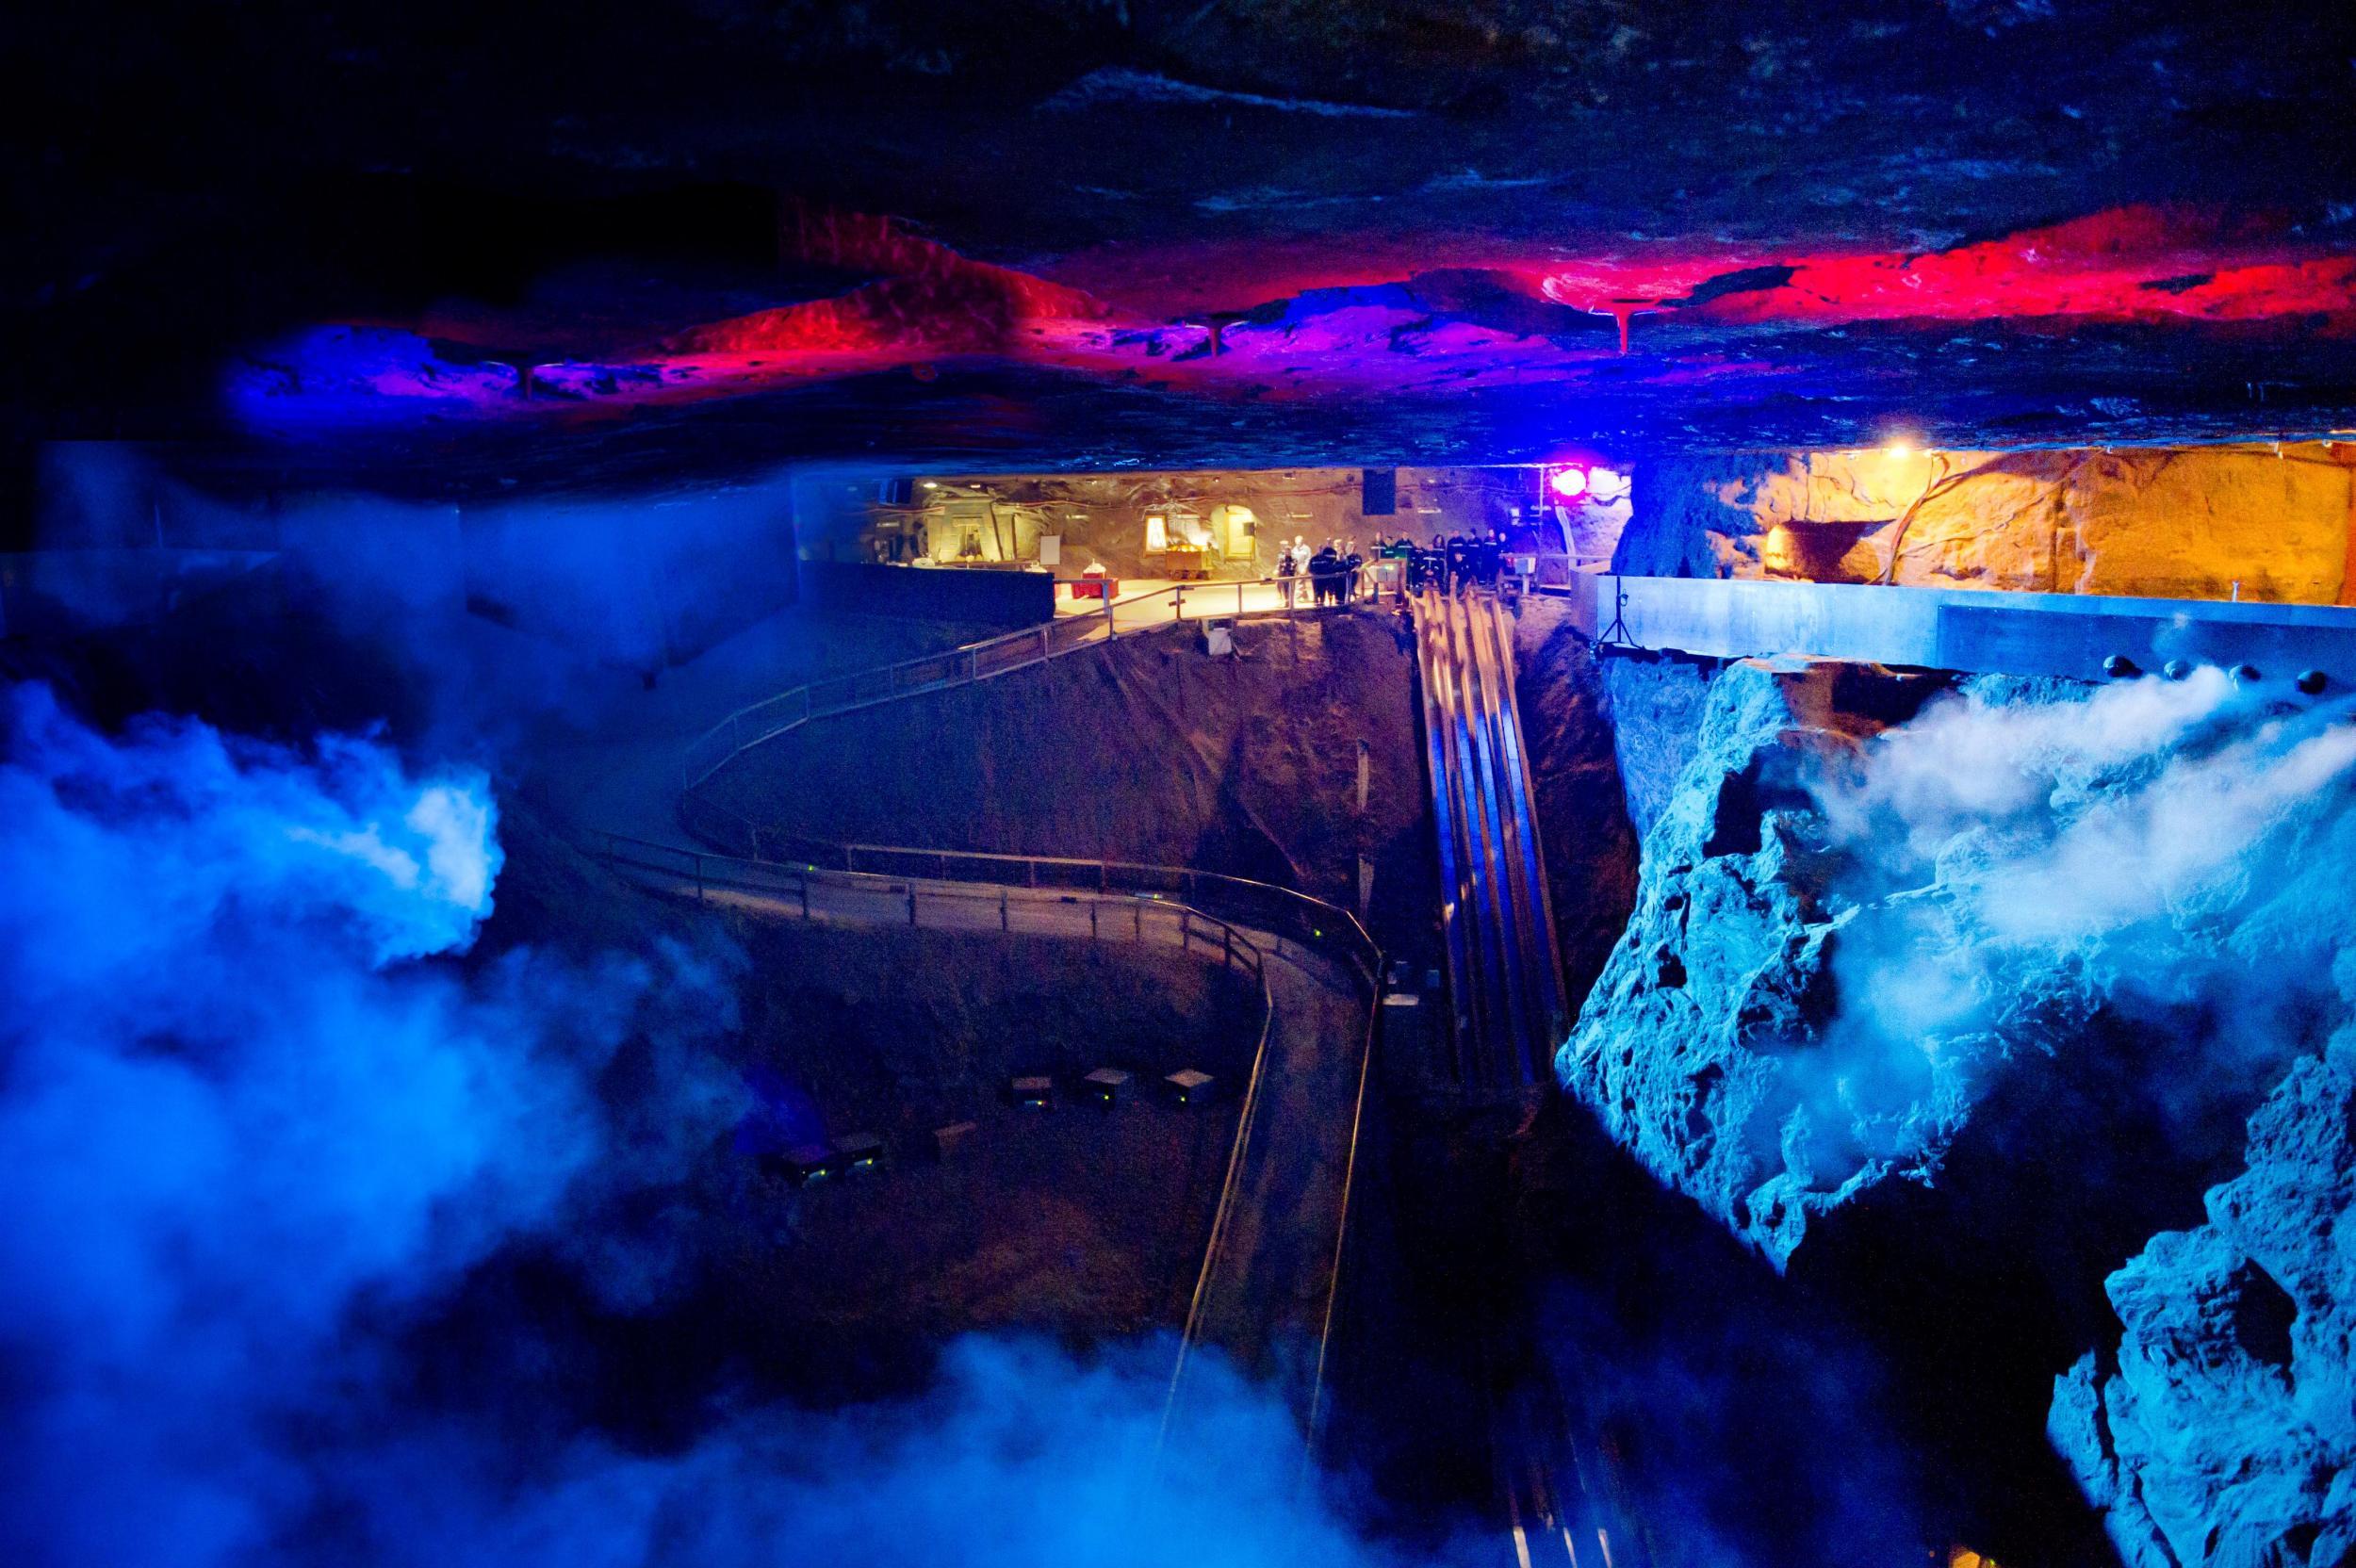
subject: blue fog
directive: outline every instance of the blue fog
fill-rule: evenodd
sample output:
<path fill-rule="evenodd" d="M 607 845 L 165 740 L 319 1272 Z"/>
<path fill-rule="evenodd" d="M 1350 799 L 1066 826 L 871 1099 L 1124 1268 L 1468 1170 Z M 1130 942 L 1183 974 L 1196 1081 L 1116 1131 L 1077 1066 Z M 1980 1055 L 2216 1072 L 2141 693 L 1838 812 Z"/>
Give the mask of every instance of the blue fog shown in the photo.
<path fill-rule="evenodd" d="M 823 1413 L 741 1403 L 710 1411 L 698 1439 L 657 1453 L 635 1451 L 535 1395 L 532 1326 L 516 1324 L 510 1364 L 454 1396 L 417 1396 L 406 1337 L 431 1329 L 472 1275 L 508 1248 L 538 1248 L 613 1312 L 653 1307 L 695 1265 L 618 1215 L 679 1185 L 748 1106 L 713 1047 L 732 1026 L 733 953 L 652 939 L 642 955 L 468 954 L 492 907 L 501 858 L 488 780 L 471 769 L 413 771 L 377 740 L 326 737 L 301 751 L 237 740 L 192 722 L 153 718 L 102 737 L 31 685 L 0 697 L 0 1278 L 1 1561 L 134 1568 L 293 1563 L 816 1563 L 940 1551 L 966 1563 L 1366 1562 L 1375 1557 L 1298 1493 L 1298 1453 L 1287 1417 L 1221 1372 L 1202 1442 L 1221 1456 L 1219 1494 L 1146 1484 L 1170 1348 L 1139 1345 L 1084 1364 L 1041 1345 L 976 1341 L 952 1349 L 935 1388 L 912 1401 Z M 651 1090 L 600 1096 L 599 1077 L 627 1048 L 652 1051 Z"/>

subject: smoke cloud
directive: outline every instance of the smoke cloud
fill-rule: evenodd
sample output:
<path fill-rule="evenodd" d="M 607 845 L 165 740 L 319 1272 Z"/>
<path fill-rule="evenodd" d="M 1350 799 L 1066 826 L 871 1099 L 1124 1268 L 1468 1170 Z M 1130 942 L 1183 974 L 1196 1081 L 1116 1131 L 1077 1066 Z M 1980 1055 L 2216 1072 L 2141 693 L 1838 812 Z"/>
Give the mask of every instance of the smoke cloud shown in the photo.
<path fill-rule="evenodd" d="M 1126 1348 L 1087 1362 L 1036 1341 L 974 1339 L 951 1348 L 935 1386 L 918 1398 L 817 1413 L 769 1409 L 730 1417 L 680 1455 L 628 1455 L 599 1442 L 575 1446 L 523 1487 L 484 1486 L 477 1478 L 505 1468 L 501 1456 L 434 1445 L 383 1457 L 366 1472 L 368 1515 L 411 1521 L 382 1560 L 627 1568 L 651 1563 L 722 1568 L 942 1558 L 985 1568 L 1079 1568 L 1083 1565 L 1384 1565 L 1395 1560 L 1355 1539 L 1299 1489 L 1298 1444 L 1288 1415 L 1214 1361 L 1205 1364 L 1202 1423 L 1191 1428 L 1188 1452 L 1218 1463 L 1218 1485 L 1203 1484 L 1182 1457 L 1154 1462 L 1160 1403 L 1172 1348 L 1165 1342 Z"/>
<path fill-rule="evenodd" d="M 2275 708 L 2209 668 L 2180 683 L 2150 678 L 2094 691 L 1995 678 L 1972 682 L 1869 743 L 1854 765 L 1820 777 L 1813 790 L 1840 871 L 1832 879 L 1838 1012 L 1829 1025 L 1819 1094 L 1842 1111 L 1817 1120 L 1861 1130 L 1866 1153 L 1908 1158 L 1938 1148 L 1999 1062 L 2019 1050 L 2055 1051 L 2098 1009 L 2148 1023 L 2168 1051 L 2192 1051 L 2199 1072 L 2152 1086 L 2186 1116 L 2248 1097 L 2293 1051 L 2320 1041 L 2319 1016 L 2337 1007 L 2331 960 L 2355 938 L 2333 881 L 2355 843 L 2346 805 L 2356 759 L 2356 727 L 2338 708 Z M 1872 1101 L 1888 1087 L 1907 1090 L 1909 1115 L 1894 1118 Z"/>
<path fill-rule="evenodd" d="M 6 697 L 7 759 L 0 766 L 0 1276 L 10 1480 L 0 1530 L 10 1561 L 237 1561 L 310 1501 L 298 1424 L 316 1417 L 327 1390 L 372 1376 L 350 1321 L 362 1309 L 398 1325 L 506 1240 L 552 1225 L 596 1187 L 676 1179 L 701 1126 L 725 1126 L 725 1098 L 692 1072 L 666 1076 L 664 1114 L 618 1117 L 598 1102 L 595 1079 L 629 1039 L 679 1024 L 679 988 L 702 992 L 715 1020 L 727 1017 L 710 965 L 679 950 L 581 966 L 525 950 L 466 968 L 453 964 L 489 911 L 500 858 L 486 780 L 469 772 L 414 778 L 377 743 L 330 738 L 303 753 L 228 739 L 198 723 L 149 719 L 115 742 L 63 714 L 44 688 L 19 688 Z M 662 1137 L 622 1136 L 626 1122 L 668 1126 Z"/>
<path fill-rule="evenodd" d="M 1381 1563 L 1301 1488 L 1298 1441 L 1285 1412 L 1203 1356 L 1186 1455 L 1153 1462 L 1171 1347 L 1139 1344 L 1083 1361 L 1040 1344 L 979 1340 L 951 1348 L 935 1385 L 917 1396 L 823 1413 L 729 1396 L 657 1439 L 587 1415 L 563 1331 L 499 1295 L 461 1378 L 434 1374 L 420 1343 L 445 1332 L 503 1258 L 552 1260 L 608 1314 L 658 1310 L 697 1266 L 663 1213 L 690 1205 L 690 1174 L 745 1108 L 713 1047 L 731 1025 L 732 955 L 655 939 L 642 956 L 468 952 L 491 911 L 502 858 L 487 779 L 469 769 L 412 771 L 377 740 L 329 737 L 301 750 L 237 740 L 188 720 L 146 719 L 109 738 L 63 712 L 42 687 L 0 697 L 0 1559 L 15 1564 L 195 1568 L 254 1564 L 749 1565 L 942 1556 L 973 1564 Z M 1217 1485 L 1190 1478 L 1216 1454 Z"/>

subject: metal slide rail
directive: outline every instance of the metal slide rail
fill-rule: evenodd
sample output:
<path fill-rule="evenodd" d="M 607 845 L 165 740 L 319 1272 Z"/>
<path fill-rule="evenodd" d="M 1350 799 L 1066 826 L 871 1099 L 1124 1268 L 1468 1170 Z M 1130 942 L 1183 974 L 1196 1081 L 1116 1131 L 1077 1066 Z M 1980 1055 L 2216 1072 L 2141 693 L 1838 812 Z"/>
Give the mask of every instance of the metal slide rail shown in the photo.
<path fill-rule="evenodd" d="M 688 743 L 679 762 L 682 789 L 693 792 L 746 751 L 821 717 L 847 712 L 908 696 L 952 689 L 1017 671 L 1123 636 L 1119 620 L 1168 599 L 1171 615 L 1131 629 L 1127 634 L 1185 623 L 1188 595 L 1196 599 L 1199 618 L 1219 613 L 1219 601 L 1232 593 L 1235 618 L 1291 617 L 1321 608 L 1304 602 L 1309 579 L 1295 577 L 1190 582 L 1106 601 L 1101 613 L 1059 616 L 1034 627 L 910 660 L 818 678 L 735 710 Z M 1250 609 L 1244 600 L 1248 590 L 1275 586 L 1285 600 L 1275 608 Z"/>
<path fill-rule="evenodd" d="M 1534 786 L 1519 719 L 1516 677 L 1510 624 L 1498 601 L 1484 596 L 1465 608 L 1479 677 L 1489 696 L 1483 711 L 1489 728 L 1503 837 L 1508 849 L 1509 884 L 1518 906 L 1517 924 L 1525 942 L 1524 982 L 1530 987 L 1527 1007 L 1539 1054 L 1533 1065 L 1542 1074 L 1571 1022 L 1561 973 L 1550 891 L 1534 806 Z"/>
<path fill-rule="evenodd" d="M 1430 592 L 1415 602 L 1427 750 L 1444 889 L 1443 920 L 1450 982 L 1457 1070 L 1464 1081 L 1511 1092 L 1541 1079 L 1550 1052 L 1567 1024 L 1550 902 L 1515 701 L 1510 635 L 1493 600 Z"/>
<path fill-rule="evenodd" d="M 1426 633 L 1415 638 L 1429 782 L 1431 788 L 1440 874 L 1442 920 L 1450 1004 L 1449 1031 L 1452 1064 L 1460 1081 L 1471 1077 L 1473 1066 L 1468 1057 L 1480 1034 L 1473 1011 L 1479 1004 L 1467 912 L 1475 906 L 1467 869 L 1459 844 L 1457 764 L 1453 744 L 1453 673 L 1441 662 L 1439 641 Z M 1423 600 L 1416 600 L 1419 623 L 1422 619 Z"/>

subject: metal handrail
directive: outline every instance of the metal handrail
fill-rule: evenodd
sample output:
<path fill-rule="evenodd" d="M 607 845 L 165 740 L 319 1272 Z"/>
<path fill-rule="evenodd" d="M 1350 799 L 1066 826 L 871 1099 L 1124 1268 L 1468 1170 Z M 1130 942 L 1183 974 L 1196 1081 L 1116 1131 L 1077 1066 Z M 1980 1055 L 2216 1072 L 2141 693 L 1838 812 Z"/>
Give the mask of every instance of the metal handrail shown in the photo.
<path fill-rule="evenodd" d="M 953 886 L 918 889 L 918 879 L 780 864 L 671 846 L 602 830 L 592 835 L 599 843 L 588 852 L 610 868 L 639 870 L 694 884 L 695 901 L 709 904 L 712 890 L 731 889 L 779 897 L 796 895 L 804 920 L 811 917 L 809 894 L 812 886 L 846 887 L 907 896 L 911 926 L 921 925 L 920 891 L 933 897 L 988 902 L 987 896 Z M 1194 1334 L 1203 1297 L 1235 1199 L 1242 1151 L 1261 1099 L 1261 1083 L 1276 1011 L 1259 933 L 1183 904 L 1150 896 L 1060 893 L 1057 903 L 1085 902 L 1091 909 L 1088 940 L 1109 941 L 1094 910 L 1104 905 L 1126 906 L 1134 914 L 1134 940 L 1143 942 L 1145 908 L 1178 915 L 1182 956 L 1196 942 L 1193 922 L 1201 921 L 1216 931 L 1222 968 L 1244 968 L 1259 989 L 1262 1017 L 1238 1115 L 1238 1134 L 1215 1213 L 1213 1229 L 1189 1307 L 1186 1336 Z M 1012 930 L 1007 887 L 999 890 L 1002 929 Z M 1207 957 L 1212 945 L 1206 936 L 1198 942 Z M 1284 938 L 1276 933 L 1276 948 L 1281 956 Z M 1350 1155 L 1354 1166 L 1355 1124 Z"/>
<path fill-rule="evenodd" d="M 680 798 L 682 825 L 692 836 L 709 841 L 723 837 L 697 821 L 696 811 L 722 814 L 752 851 L 744 862 L 855 874 L 884 874 L 1104 895 L 1140 895 L 1269 922 L 1268 929 L 1310 950 L 1341 956 L 1367 988 L 1379 983 L 1382 948 L 1354 911 L 1293 889 L 1228 874 L 1103 858 L 1019 855 L 912 846 L 836 843 L 776 833 L 691 790 Z M 872 870 L 860 872 L 862 857 Z"/>
<path fill-rule="evenodd" d="M 1013 929 L 1007 920 L 1015 889 L 1001 886 L 995 897 L 953 882 L 926 887 L 936 879 L 902 877 L 782 863 L 682 848 L 611 832 L 594 831 L 589 854 L 610 868 L 646 872 L 693 886 L 697 903 L 710 903 L 712 891 L 732 890 L 798 902 L 803 919 L 810 917 L 810 890 L 818 886 L 907 898 L 912 925 L 921 925 L 921 900 L 927 897 L 998 906 L 1002 913 L 1002 929 Z M 1182 954 L 1198 947 L 1220 953 L 1222 967 L 1245 969 L 1261 987 L 1265 1008 L 1273 1009 L 1267 989 L 1265 937 L 1272 936 L 1282 951 L 1283 933 L 1262 933 L 1181 902 L 1147 895 L 1059 892 L 1053 901 L 1060 905 L 1120 906 L 1136 916 L 1132 930 L 1141 939 L 1146 909 L 1177 917 Z M 1100 922 L 1091 918 L 1089 939 L 1109 940 Z M 1044 904 L 1048 900 L 1025 898 L 1019 902 Z M 1211 928 L 1207 934 L 1196 931 L 1197 923 Z"/>
<path fill-rule="evenodd" d="M 680 820 L 692 837 L 705 838 L 696 812 L 719 812 L 742 829 L 753 858 L 689 850 L 605 834 L 608 863 L 635 864 L 618 857 L 621 846 L 687 858 L 700 902 L 719 871 L 734 873 L 721 883 L 773 892 L 780 890 L 740 877 L 792 881 L 807 919 L 812 882 L 892 887 L 892 878 L 855 869 L 860 855 L 929 860 L 935 870 L 933 896 L 960 896 L 937 885 L 966 881 L 998 885 L 1002 927 L 1008 927 L 1010 883 L 998 878 L 954 875 L 956 866 L 1021 868 L 1024 891 L 1054 890 L 1059 901 L 1088 901 L 1096 938 L 1095 907 L 1113 901 L 1139 909 L 1136 930 L 1141 941 L 1143 904 L 1178 910 L 1183 953 L 1195 918 L 1218 928 L 1224 964 L 1244 953 L 1262 993 L 1263 1016 L 1213 1225 L 1189 1307 L 1161 1425 L 1165 1440 L 1190 1347 L 1199 1335 L 1202 1305 L 1234 1209 L 1244 1154 L 1262 1102 L 1263 1073 L 1276 1010 L 1256 933 L 1196 907 L 1206 896 L 1252 904 L 1276 916 L 1275 950 L 1282 957 L 1289 924 L 1293 940 L 1313 952 L 1339 953 L 1366 995 L 1368 1010 L 1333 1264 L 1330 1268 L 1305 1451 L 1314 1454 L 1366 1092 L 1382 987 L 1383 950 L 1355 913 L 1296 890 L 1223 874 L 1135 862 L 863 844 L 823 845 L 824 858 L 843 857 L 843 871 L 820 870 L 814 856 L 798 865 L 759 858 L 766 838 L 782 842 L 738 811 L 704 797 L 698 788 L 748 749 L 822 717 L 966 684 L 1036 664 L 1094 643 L 1098 617 L 1069 617 L 957 649 L 806 684 L 732 713 L 689 745 L 681 760 Z M 1172 600 L 1172 622 L 1183 622 L 1185 594 L 1233 585 L 1242 619 L 1244 587 L 1301 580 L 1266 578 L 1225 584 L 1183 584 L 1125 599 L 1107 598 L 1102 622 L 1105 641 L 1117 640 L 1119 610 L 1166 596 Z M 1055 874 L 1091 871 L 1098 881 L 1094 893 L 1055 881 Z M 905 879 L 911 925 L 918 923 L 917 876 Z M 728 748 L 698 771 L 696 760 L 723 737 Z M 1075 625 L 1082 634 L 1056 647 L 1057 629 Z M 1301 607 L 1289 592 L 1280 612 L 1290 618 Z M 1114 892 L 1114 881 L 1160 884 Z M 844 694 L 832 701 L 818 694 L 835 689 Z"/>
<path fill-rule="evenodd" d="M 1172 602 L 1172 619 L 1137 629 L 1152 630 L 1183 622 L 1186 596 L 1235 591 L 1237 619 L 1316 612 L 1321 607 L 1298 604 L 1290 594 L 1281 610 L 1246 610 L 1242 592 L 1252 587 L 1306 583 L 1308 578 L 1263 578 L 1188 582 L 1119 598 L 1106 597 L 1102 614 L 1058 617 L 1028 628 L 936 653 L 835 676 L 821 677 L 734 710 L 690 742 L 681 751 L 680 775 L 683 789 L 695 789 L 746 751 L 814 720 L 905 697 L 951 689 L 1022 669 L 1122 636 L 1118 625 L 1119 612 L 1167 598 Z"/>

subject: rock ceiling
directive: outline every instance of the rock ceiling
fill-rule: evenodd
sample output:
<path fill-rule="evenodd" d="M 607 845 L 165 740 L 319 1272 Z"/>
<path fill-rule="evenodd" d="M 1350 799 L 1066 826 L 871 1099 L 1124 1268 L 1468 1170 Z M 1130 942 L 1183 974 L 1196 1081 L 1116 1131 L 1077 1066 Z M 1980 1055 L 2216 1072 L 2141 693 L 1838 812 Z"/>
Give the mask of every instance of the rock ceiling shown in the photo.
<path fill-rule="evenodd" d="M 9 270 L 32 350 L 12 365 L 19 435 L 205 436 L 280 470 L 306 466 L 407 485 L 504 478 L 589 484 L 801 458 L 1074 465 L 1537 457 L 1564 440 L 1644 449 L 1856 444 L 1893 428 L 1972 447 L 2322 434 L 2356 424 L 2356 24 L 2340 8 L 2277 6 L 2173 18 L 2149 7 L 1951 3 L 1890 8 L 1368 3 L 745 6 L 709 0 L 664 23 L 552 8 L 250 8 L 226 20 L 162 17 L 48 19 L 50 147 L 19 183 L 43 221 Z"/>

